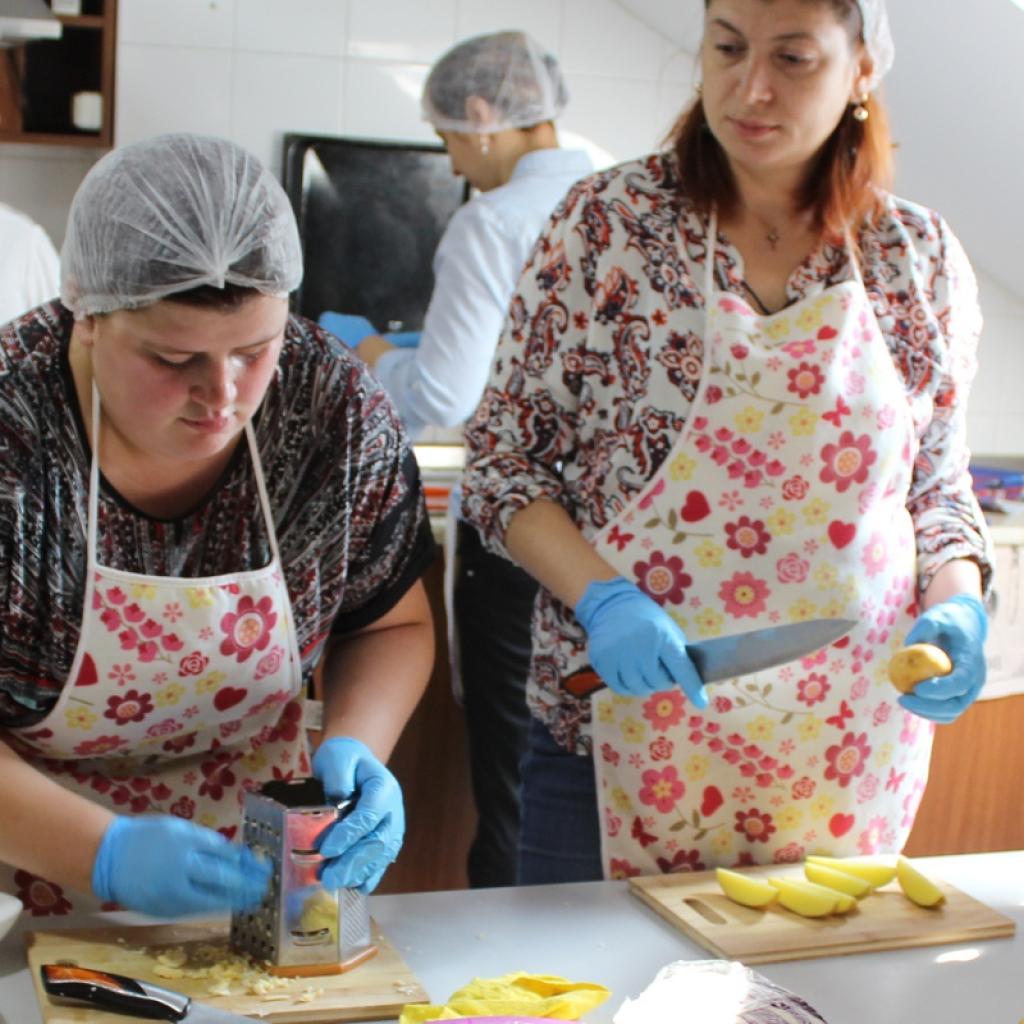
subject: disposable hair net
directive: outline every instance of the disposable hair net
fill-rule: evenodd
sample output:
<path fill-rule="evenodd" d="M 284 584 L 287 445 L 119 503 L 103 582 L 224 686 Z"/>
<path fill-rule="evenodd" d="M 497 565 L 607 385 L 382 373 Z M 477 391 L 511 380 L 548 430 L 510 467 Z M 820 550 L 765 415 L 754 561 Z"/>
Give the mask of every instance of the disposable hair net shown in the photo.
<path fill-rule="evenodd" d="M 61 260 L 61 299 L 76 317 L 146 306 L 175 294 L 205 285 L 221 288 L 230 284 L 282 297 L 298 286 L 302 276 L 301 247 L 294 215 L 282 187 L 254 156 L 228 140 L 185 133 L 159 135 L 110 152 L 91 168 L 73 198 Z"/>
<path fill-rule="evenodd" d="M 869 91 L 874 89 L 892 66 L 894 61 L 894 43 L 890 28 L 885 4 L 885 0 L 856 0 L 863 24 L 862 37 L 865 46 L 874 63 L 874 70 L 869 86 Z"/>
<path fill-rule="evenodd" d="M 528 127 L 555 119 L 564 109 L 568 101 L 568 92 L 556 59 L 527 34 L 519 31 L 507 31 L 469 38 L 448 51 L 434 64 L 425 83 L 422 98 L 423 117 L 438 130 L 471 133 L 493 133 L 508 129 Z M 490 119 L 467 112 L 467 100 L 474 96 L 482 98 L 490 108 Z"/>

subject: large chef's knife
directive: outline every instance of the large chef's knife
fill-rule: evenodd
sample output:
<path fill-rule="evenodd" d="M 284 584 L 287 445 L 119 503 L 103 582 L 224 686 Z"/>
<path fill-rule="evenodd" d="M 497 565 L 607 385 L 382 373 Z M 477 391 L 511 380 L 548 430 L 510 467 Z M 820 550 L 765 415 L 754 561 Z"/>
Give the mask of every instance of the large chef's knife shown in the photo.
<path fill-rule="evenodd" d="M 856 620 L 832 618 L 811 620 L 750 631 L 703 641 L 686 643 L 686 651 L 705 683 L 729 679 L 776 666 L 806 655 L 840 639 L 856 625 Z M 584 697 L 604 687 L 605 683 L 591 668 L 571 675 L 565 682 L 565 687 L 575 696 Z"/>
<path fill-rule="evenodd" d="M 189 1024 L 247 1024 L 252 1018 L 196 1003 L 189 997 L 150 983 L 115 974 L 74 966 L 59 964 L 41 965 L 40 971 L 44 989 L 54 1000 L 87 1004 L 98 1009 L 112 1011 L 140 1018 Z"/>

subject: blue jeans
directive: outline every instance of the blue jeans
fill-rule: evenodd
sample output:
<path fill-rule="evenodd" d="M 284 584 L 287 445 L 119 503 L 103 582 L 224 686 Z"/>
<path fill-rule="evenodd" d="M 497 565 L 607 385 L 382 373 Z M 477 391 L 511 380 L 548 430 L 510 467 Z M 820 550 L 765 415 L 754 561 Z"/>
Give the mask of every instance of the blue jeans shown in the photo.
<path fill-rule="evenodd" d="M 603 875 L 600 847 L 600 835 L 593 759 L 567 751 L 555 742 L 546 726 L 531 718 L 526 752 L 521 763 L 521 828 L 519 842 L 517 884 L 536 884 L 601 880 Z"/>

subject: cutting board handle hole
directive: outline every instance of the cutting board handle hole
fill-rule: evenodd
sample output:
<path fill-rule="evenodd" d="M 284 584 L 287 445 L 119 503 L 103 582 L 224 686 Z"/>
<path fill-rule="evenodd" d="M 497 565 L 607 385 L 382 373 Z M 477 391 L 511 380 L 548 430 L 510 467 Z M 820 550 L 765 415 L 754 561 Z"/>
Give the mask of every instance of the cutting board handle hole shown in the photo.
<path fill-rule="evenodd" d="M 724 925 L 728 923 L 725 918 L 699 898 L 690 897 L 682 901 L 694 911 L 710 923 L 718 925 Z"/>

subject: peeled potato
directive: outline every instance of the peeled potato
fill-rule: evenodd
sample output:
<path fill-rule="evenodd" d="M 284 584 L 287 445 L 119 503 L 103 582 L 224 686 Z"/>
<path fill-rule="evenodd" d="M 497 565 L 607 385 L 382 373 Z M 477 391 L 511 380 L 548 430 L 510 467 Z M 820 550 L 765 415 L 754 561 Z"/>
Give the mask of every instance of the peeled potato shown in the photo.
<path fill-rule="evenodd" d="M 724 868 L 716 868 L 716 878 L 725 895 L 735 902 L 748 907 L 760 908 L 774 901 L 777 896 L 777 889 L 766 881 Z"/>
<path fill-rule="evenodd" d="M 905 693 L 910 692 L 918 683 L 930 678 L 949 674 L 952 670 L 952 663 L 945 651 L 934 645 L 921 643 L 910 645 L 898 651 L 889 661 L 888 670 L 890 680 L 897 689 Z"/>
<path fill-rule="evenodd" d="M 855 876 L 866 880 L 874 887 L 884 886 L 893 880 L 896 876 L 896 865 L 865 859 L 845 859 L 812 855 L 806 858 L 807 863 L 817 863 Z"/>
<path fill-rule="evenodd" d="M 932 907 L 944 901 L 944 895 L 935 883 L 916 868 L 905 857 L 900 857 L 897 866 L 897 876 L 899 884 L 905 895 L 912 901 L 922 907 Z"/>
<path fill-rule="evenodd" d="M 823 864 L 807 861 L 804 866 L 805 875 L 808 881 L 820 884 L 860 899 L 872 892 L 874 887 L 867 879 Z"/>

